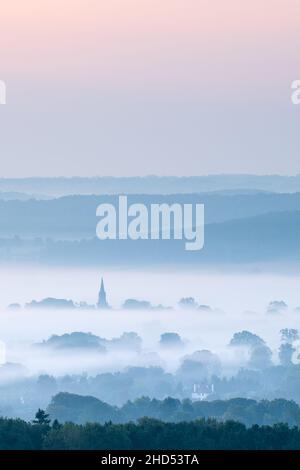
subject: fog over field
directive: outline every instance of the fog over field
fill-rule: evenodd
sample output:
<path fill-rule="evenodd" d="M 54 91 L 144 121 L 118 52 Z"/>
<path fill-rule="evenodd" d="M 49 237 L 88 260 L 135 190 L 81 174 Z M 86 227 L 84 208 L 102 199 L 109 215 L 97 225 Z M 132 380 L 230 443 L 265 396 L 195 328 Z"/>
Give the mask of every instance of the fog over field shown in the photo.
<path fill-rule="evenodd" d="M 1 297 L 0 338 L 6 345 L 6 361 L 23 364 L 29 373 L 48 373 L 56 375 L 87 372 L 93 374 L 101 372 L 122 370 L 129 366 L 161 366 L 166 370 L 172 372 L 178 367 L 183 356 L 198 350 L 208 349 L 220 357 L 224 374 L 234 373 L 247 359 L 241 354 L 237 356 L 227 345 L 235 332 L 247 330 L 261 336 L 272 350 L 275 364 L 280 340 L 279 331 L 284 328 L 300 328 L 300 312 L 295 309 L 300 306 L 300 297 L 298 291 L 300 280 L 298 276 L 260 273 L 244 274 L 225 272 L 218 274 L 211 272 L 181 270 L 176 272 L 165 270 L 147 272 L 131 270 L 102 270 L 62 269 L 20 268 L 7 267 L 0 270 Z M 53 334 L 60 335 L 73 332 L 89 332 L 102 338 L 109 339 L 119 337 L 125 332 L 136 332 L 143 340 L 141 351 L 109 351 L 105 354 L 97 354 L 93 351 L 62 351 L 56 352 L 31 348 L 32 344 L 48 339 Z M 96 304 L 100 281 L 103 274 L 110 310 L 72 309 L 68 310 L 28 308 L 13 310 L 5 308 L 16 301 L 22 305 L 34 299 L 39 300 L 49 297 L 71 299 L 76 302 L 84 301 L 90 304 Z M 181 348 L 170 351 L 159 348 L 160 335 L 166 332 L 174 332 L 179 334 L 185 345 Z M 153 306 L 161 304 L 172 309 L 132 310 L 121 310 L 122 303 L 129 298 L 150 301 Z M 210 306 L 210 311 L 179 308 L 178 301 L 184 297 L 194 297 L 199 304 Z M 289 307 L 284 312 L 268 313 L 267 309 L 269 302 L 284 300 Z"/>

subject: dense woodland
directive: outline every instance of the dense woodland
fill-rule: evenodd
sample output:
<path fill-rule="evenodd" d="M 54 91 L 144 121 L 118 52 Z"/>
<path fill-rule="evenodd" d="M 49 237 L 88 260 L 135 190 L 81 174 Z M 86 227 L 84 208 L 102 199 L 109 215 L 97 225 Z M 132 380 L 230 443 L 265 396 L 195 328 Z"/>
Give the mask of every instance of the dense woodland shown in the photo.
<path fill-rule="evenodd" d="M 137 423 L 117 424 L 107 423 L 103 425 L 97 424 L 76 425 L 72 423 L 60 424 L 56 421 L 51 425 L 40 418 L 33 423 L 27 423 L 20 420 L 0 419 L 0 449 L 14 450 L 21 449 L 43 449 L 86 450 L 125 449 L 129 450 L 152 449 L 204 450 L 231 449 L 277 449 L 281 450 L 290 449 L 300 449 L 300 428 L 291 428 L 283 424 L 260 427 L 256 425 L 249 428 L 237 422 L 230 421 L 219 423 L 213 420 L 200 420 L 192 422 L 166 423 L 157 420 L 146 418 L 142 419 Z"/>
<path fill-rule="evenodd" d="M 172 423 L 187 422 L 203 419 L 215 419 L 221 422 L 232 421 L 239 421 L 247 426 L 258 425 L 272 425 L 280 423 L 285 423 L 292 427 L 297 425 L 300 429 L 300 407 L 294 402 L 281 399 L 256 401 L 251 399 L 237 398 L 229 400 L 202 401 L 180 400 L 169 397 L 163 400 L 152 399 L 144 397 L 128 402 L 120 407 L 112 406 L 93 397 L 76 395 L 67 393 L 58 393 L 52 400 L 46 411 L 52 420 L 57 420 L 62 423 L 71 422 L 78 424 L 85 424 L 89 422 L 96 422 L 102 424 L 109 422 L 117 424 L 125 424 L 129 422 L 136 422 L 140 419 L 146 417 Z"/>
<path fill-rule="evenodd" d="M 181 450 L 262 449 L 271 450 L 300 449 L 300 425 L 293 425 L 300 422 L 300 410 L 297 404 L 283 400 L 257 402 L 253 400 L 237 399 L 228 401 L 204 402 L 191 403 L 188 399 L 182 402 L 170 398 L 161 401 L 144 398 L 128 404 L 120 409 L 107 405 L 92 397 L 82 397 L 69 394 L 59 394 L 52 402 L 47 411 L 39 409 L 34 419 L 29 422 L 18 419 L 0 418 L 0 450 L 34 449 L 99 450 L 177 449 Z M 83 420 L 85 412 L 90 422 L 80 424 L 72 422 L 72 416 L 78 421 Z M 54 417 L 59 416 L 63 419 L 70 418 L 64 423 Z M 252 424 L 257 421 L 263 425 Z M 243 419 L 247 424 L 238 421 Z M 153 418 L 158 415 L 160 419 Z"/>

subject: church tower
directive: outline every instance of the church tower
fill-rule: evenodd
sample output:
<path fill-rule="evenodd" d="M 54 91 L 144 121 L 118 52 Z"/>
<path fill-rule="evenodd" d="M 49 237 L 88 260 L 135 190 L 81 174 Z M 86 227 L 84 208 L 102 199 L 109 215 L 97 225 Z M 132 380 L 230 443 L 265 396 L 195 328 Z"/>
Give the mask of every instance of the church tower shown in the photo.
<path fill-rule="evenodd" d="M 98 297 L 97 309 L 108 309 L 109 307 L 109 306 L 107 302 L 106 295 L 103 278 L 101 278 L 101 285 Z"/>

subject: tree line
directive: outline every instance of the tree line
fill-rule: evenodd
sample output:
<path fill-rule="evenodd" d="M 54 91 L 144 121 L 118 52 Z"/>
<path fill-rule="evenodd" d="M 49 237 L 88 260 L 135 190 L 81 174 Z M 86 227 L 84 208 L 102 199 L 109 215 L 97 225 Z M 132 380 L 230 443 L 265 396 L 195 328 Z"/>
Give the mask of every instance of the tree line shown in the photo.
<path fill-rule="evenodd" d="M 232 421 L 220 422 L 210 419 L 202 419 L 191 422 L 167 423 L 149 418 L 142 418 L 137 423 L 115 424 L 108 422 L 103 425 L 96 423 L 89 423 L 82 425 L 71 423 L 60 424 L 57 420 L 51 423 L 49 417 L 43 410 L 39 410 L 33 422 L 26 422 L 19 419 L 10 419 L 0 418 L 0 450 L 7 450 L 140 450 L 159 450 L 163 449 L 190 450 L 284 450 L 300 449 L 300 429 L 296 427 L 291 428 L 286 424 L 278 424 L 271 426 L 261 426 L 255 425 L 247 428 L 244 424 Z"/>
<path fill-rule="evenodd" d="M 262 425 L 273 425 L 279 423 L 285 423 L 291 426 L 300 426 L 300 406 L 293 401 L 289 401 L 282 399 L 256 401 L 252 399 L 238 398 L 227 400 L 201 401 L 192 401 L 188 399 L 181 400 L 170 397 L 160 400 L 155 398 L 143 397 L 127 403 L 120 407 L 113 406 L 91 396 L 84 396 L 67 393 L 59 393 L 53 397 L 47 411 L 53 419 L 57 419 L 60 423 L 71 422 L 78 424 L 84 424 L 88 422 L 96 422 L 102 424 L 109 421 L 115 424 L 124 424 L 131 421 L 135 422 L 145 416 L 165 422 L 188 422 L 204 418 L 213 418 L 219 421 L 238 421 L 249 427 L 255 424 Z"/>

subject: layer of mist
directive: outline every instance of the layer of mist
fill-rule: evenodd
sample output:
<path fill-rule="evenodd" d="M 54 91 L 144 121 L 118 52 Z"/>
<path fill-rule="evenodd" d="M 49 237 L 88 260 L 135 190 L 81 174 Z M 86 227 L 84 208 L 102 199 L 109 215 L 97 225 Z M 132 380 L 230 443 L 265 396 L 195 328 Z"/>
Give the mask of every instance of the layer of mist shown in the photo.
<path fill-rule="evenodd" d="M 92 395 L 111 404 L 121 404 L 144 395 L 161 399 L 171 395 L 180 399 L 191 398 L 194 392 L 199 399 L 224 399 L 242 396 L 249 398 L 282 398 L 299 400 L 297 389 L 293 384 L 298 378 L 300 366 L 292 362 L 292 356 L 297 350 L 298 331 L 300 327 L 300 300 L 298 294 L 299 277 L 283 275 L 221 273 L 190 271 L 175 272 L 169 271 L 107 270 L 103 272 L 108 302 L 112 308 L 104 310 L 96 308 L 100 279 L 99 270 L 18 268 L 0 269 L 1 297 L 0 326 L 1 353 L 0 382 L 1 395 L 0 408 L 5 415 L 29 417 L 37 406 L 46 406 L 57 391 Z M 38 302 L 49 297 L 73 301 L 74 308 L 29 308 L 28 304 L 34 299 Z M 126 299 L 147 301 L 146 305 L 160 305 L 160 308 L 126 309 L 122 307 Z M 277 381 L 285 374 L 290 374 L 285 383 L 271 389 L 267 386 Z M 282 330 L 289 331 L 292 338 L 290 342 L 282 339 Z M 267 370 L 270 375 L 266 382 Z"/>

